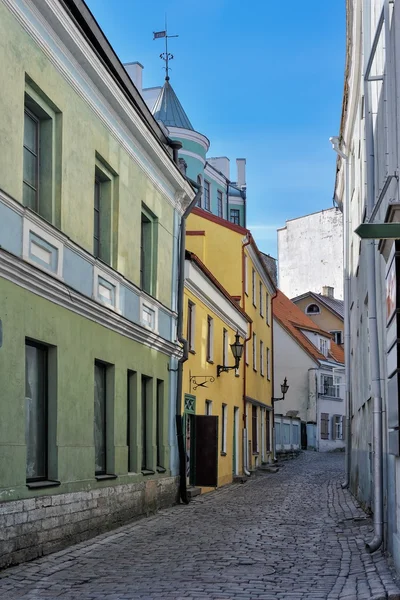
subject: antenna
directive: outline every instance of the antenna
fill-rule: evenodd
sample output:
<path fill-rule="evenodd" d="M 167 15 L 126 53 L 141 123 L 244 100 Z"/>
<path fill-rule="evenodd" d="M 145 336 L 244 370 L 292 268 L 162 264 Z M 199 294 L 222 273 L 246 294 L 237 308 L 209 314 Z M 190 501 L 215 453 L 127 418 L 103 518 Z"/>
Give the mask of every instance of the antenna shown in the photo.
<path fill-rule="evenodd" d="M 157 32 L 153 32 L 153 40 L 161 38 L 165 38 L 165 52 L 160 54 L 160 58 L 165 61 L 166 81 L 169 81 L 169 61 L 174 58 L 173 54 L 168 52 L 168 38 L 176 38 L 180 36 L 176 35 L 168 35 L 167 26 L 167 14 L 165 17 L 165 30 Z"/>

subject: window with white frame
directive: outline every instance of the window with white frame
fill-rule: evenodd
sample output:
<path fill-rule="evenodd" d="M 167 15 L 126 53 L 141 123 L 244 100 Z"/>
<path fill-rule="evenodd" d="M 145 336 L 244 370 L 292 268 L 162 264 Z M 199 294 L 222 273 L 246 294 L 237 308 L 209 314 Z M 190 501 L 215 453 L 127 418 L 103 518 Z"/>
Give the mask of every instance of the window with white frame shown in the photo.
<path fill-rule="evenodd" d="M 253 333 L 253 369 L 256 370 L 257 370 L 257 337 L 255 333 Z"/>
<path fill-rule="evenodd" d="M 222 414 L 221 425 L 222 429 L 221 434 L 221 452 L 226 455 L 227 447 L 227 406 L 226 404 L 222 404 Z"/>
<path fill-rule="evenodd" d="M 205 415 L 207 416 L 211 416 L 212 414 L 212 401 L 210 400 L 206 400 L 205 403 Z"/>
<path fill-rule="evenodd" d="M 228 366 L 227 362 L 228 360 L 228 332 L 224 327 L 223 332 L 223 366 Z"/>
<path fill-rule="evenodd" d="M 340 398 L 340 378 L 336 376 L 325 374 L 321 374 L 321 387 L 320 391 L 321 395 L 328 396 L 335 398 Z"/>
<path fill-rule="evenodd" d="M 270 325 L 270 298 L 268 292 L 266 292 L 266 309 L 265 307 L 266 315 L 266 321 L 267 325 Z"/>
<path fill-rule="evenodd" d="M 245 357 L 246 365 L 249 365 L 249 351 L 250 353 L 249 346 L 250 341 L 246 341 L 245 344 Z"/>
<path fill-rule="evenodd" d="M 189 351 L 194 352 L 195 350 L 195 304 L 189 300 L 188 303 L 187 327 L 187 336 Z"/>
<path fill-rule="evenodd" d="M 320 314 L 320 309 L 318 305 L 314 303 L 311 304 L 306 307 L 306 314 Z"/>
<path fill-rule="evenodd" d="M 223 218 L 223 194 L 221 190 L 217 190 L 217 213 L 220 218 Z"/>
<path fill-rule="evenodd" d="M 264 317 L 263 316 L 263 286 L 261 280 L 259 283 L 259 294 L 260 312 L 260 316 Z"/>
<path fill-rule="evenodd" d="M 244 290 L 246 295 L 248 295 L 248 258 L 246 254 L 244 256 L 244 275 L 243 273 L 244 281 Z"/>
<path fill-rule="evenodd" d="M 335 440 L 340 440 L 343 438 L 342 421 L 342 415 L 333 415 L 332 420 L 332 439 Z"/>
<path fill-rule="evenodd" d="M 252 272 L 252 301 L 254 306 L 256 306 L 256 273 L 253 267 Z"/>
<path fill-rule="evenodd" d="M 260 372 L 263 377 L 264 375 L 264 344 L 262 340 L 260 340 Z"/>
<path fill-rule="evenodd" d="M 213 362 L 213 356 L 214 334 L 214 319 L 210 316 L 208 314 L 207 319 L 207 361 L 209 362 Z"/>
<path fill-rule="evenodd" d="M 333 336 L 335 343 L 339 345 L 343 344 L 343 332 L 339 330 L 335 330 L 330 332 Z"/>
<path fill-rule="evenodd" d="M 210 190 L 210 182 L 209 182 L 206 180 L 204 180 L 204 209 L 210 211 L 211 209 Z"/>
<path fill-rule="evenodd" d="M 325 356 L 327 356 L 328 352 L 328 342 L 326 338 L 320 337 L 320 341 L 319 348 L 321 353 Z"/>
<path fill-rule="evenodd" d="M 266 361 L 267 375 L 267 379 L 270 380 L 271 378 L 271 369 L 270 352 L 270 348 L 267 348 L 266 351 Z"/>

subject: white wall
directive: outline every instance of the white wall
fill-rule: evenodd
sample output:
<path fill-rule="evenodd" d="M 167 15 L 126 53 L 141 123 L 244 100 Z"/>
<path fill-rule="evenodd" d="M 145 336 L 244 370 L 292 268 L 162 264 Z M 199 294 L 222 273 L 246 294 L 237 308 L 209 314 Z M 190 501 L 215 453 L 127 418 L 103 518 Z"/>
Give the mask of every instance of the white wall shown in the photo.
<path fill-rule="evenodd" d="M 315 420 L 316 416 L 312 419 L 310 417 L 308 409 L 309 397 L 309 369 L 317 368 L 317 364 L 286 331 L 274 318 L 273 350 L 274 354 L 274 397 L 281 397 L 281 390 L 280 386 L 286 376 L 289 387 L 289 389 L 283 401 L 276 402 L 274 411 L 278 414 L 286 415 L 288 410 L 297 410 L 299 418 L 304 421 Z"/>
<path fill-rule="evenodd" d="M 285 227 L 278 230 L 278 286 L 284 294 L 291 298 L 310 291 L 318 293 L 322 293 L 323 286 L 330 286 L 334 288 L 336 298 L 343 299 L 343 221 L 342 214 L 337 208 L 331 208 L 310 215 L 287 221 Z"/>
<path fill-rule="evenodd" d="M 333 439 L 332 426 L 332 417 L 335 415 L 339 415 L 343 416 L 345 413 L 345 408 L 343 399 L 338 399 L 326 398 L 319 396 L 317 403 L 317 449 L 320 451 L 331 451 L 341 449 L 345 447 L 344 439 Z M 321 439 L 321 413 L 325 413 L 329 414 L 329 439 Z"/>

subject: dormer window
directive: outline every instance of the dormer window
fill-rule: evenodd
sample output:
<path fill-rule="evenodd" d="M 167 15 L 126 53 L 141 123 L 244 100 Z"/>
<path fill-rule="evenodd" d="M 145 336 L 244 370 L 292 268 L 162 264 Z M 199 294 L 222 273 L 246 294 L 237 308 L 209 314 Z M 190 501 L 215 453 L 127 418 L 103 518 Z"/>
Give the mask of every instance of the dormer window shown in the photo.
<path fill-rule="evenodd" d="M 327 356 L 328 352 L 328 340 L 325 338 L 320 337 L 320 352 L 325 356 Z"/>
<path fill-rule="evenodd" d="M 320 309 L 318 305 L 316 304 L 311 304 L 307 306 L 306 310 L 306 314 L 312 315 L 319 314 L 320 314 Z"/>

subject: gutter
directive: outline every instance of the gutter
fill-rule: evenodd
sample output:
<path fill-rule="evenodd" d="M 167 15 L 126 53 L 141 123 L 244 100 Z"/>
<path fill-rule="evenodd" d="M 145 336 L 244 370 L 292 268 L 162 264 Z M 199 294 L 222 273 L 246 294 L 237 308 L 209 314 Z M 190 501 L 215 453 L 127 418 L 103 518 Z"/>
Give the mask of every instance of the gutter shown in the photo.
<path fill-rule="evenodd" d="M 178 446 L 180 483 L 179 483 L 180 497 L 183 503 L 188 504 L 189 500 L 187 493 L 186 476 L 186 455 L 185 451 L 182 412 L 183 369 L 183 364 L 188 360 L 188 343 L 183 334 L 183 317 L 184 295 L 185 271 L 185 251 L 186 229 L 186 222 L 187 218 L 198 201 L 201 197 L 203 187 L 198 184 L 189 178 L 185 177 L 188 182 L 198 191 L 194 198 L 186 209 L 181 219 L 179 242 L 178 292 L 177 321 L 177 333 L 178 341 L 183 345 L 183 356 L 178 360 L 177 379 L 176 406 L 176 426 Z"/>

